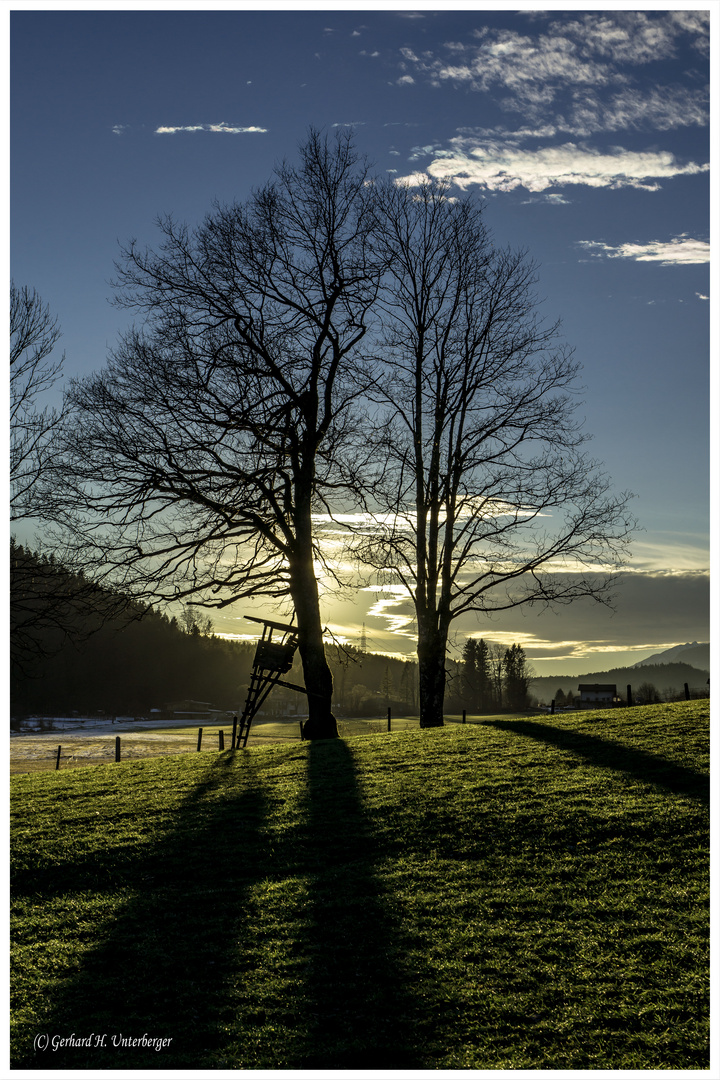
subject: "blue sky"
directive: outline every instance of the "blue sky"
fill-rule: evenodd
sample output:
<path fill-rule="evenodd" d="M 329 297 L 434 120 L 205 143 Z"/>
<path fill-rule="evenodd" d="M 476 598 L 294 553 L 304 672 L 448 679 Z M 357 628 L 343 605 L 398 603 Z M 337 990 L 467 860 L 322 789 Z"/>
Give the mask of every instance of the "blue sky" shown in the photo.
<path fill-rule="evenodd" d="M 539 290 L 548 319 L 560 318 L 583 366 L 584 414 L 596 457 L 604 462 L 617 488 L 636 492 L 635 511 L 642 527 L 615 616 L 586 605 L 539 618 L 510 612 L 488 623 L 471 620 L 458 628 L 459 646 L 468 632 L 501 642 L 522 641 L 538 673 L 596 671 L 685 641 L 708 640 L 709 230 L 708 11 L 658 10 L 658 6 L 544 8 L 463 5 L 460 11 L 425 8 L 242 10 L 228 3 L 215 10 L 129 8 L 76 11 L 14 3 L 10 15 L 11 97 L 11 271 L 15 282 L 37 288 L 62 323 L 67 377 L 99 369 L 128 316 L 108 303 L 119 242 L 156 242 L 155 217 L 168 212 L 193 225 L 209 211 L 213 202 L 240 199 L 268 178 L 277 160 L 293 157 L 310 124 L 329 130 L 349 124 L 377 171 L 399 177 L 441 175 L 487 202 L 486 220 L 498 243 L 526 247 L 540 266 Z M 356 641 L 364 620 L 371 647 L 393 652 L 413 651 L 411 613 L 401 597 L 361 591 L 345 602 L 327 595 L 325 616 L 338 635 Z M 222 632 L 240 632 L 243 608 L 215 622 Z"/>

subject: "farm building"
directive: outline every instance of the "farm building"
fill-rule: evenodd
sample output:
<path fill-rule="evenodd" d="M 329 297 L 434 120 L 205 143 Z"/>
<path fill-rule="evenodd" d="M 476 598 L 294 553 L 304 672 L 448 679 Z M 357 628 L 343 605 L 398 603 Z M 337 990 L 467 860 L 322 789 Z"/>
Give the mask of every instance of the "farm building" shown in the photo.
<path fill-rule="evenodd" d="M 617 698 L 616 688 L 616 684 L 581 684 L 578 688 L 580 695 L 580 702 L 581 706 L 587 704 L 597 704 L 612 705 Z"/>

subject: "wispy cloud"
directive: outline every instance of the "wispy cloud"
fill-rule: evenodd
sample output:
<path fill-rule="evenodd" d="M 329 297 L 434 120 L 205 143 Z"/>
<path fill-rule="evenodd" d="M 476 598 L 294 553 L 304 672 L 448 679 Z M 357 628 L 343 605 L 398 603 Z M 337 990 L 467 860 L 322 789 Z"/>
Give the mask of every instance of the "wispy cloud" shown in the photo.
<path fill-rule="evenodd" d="M 561 194 L 555 193 L 543 194 L 531 196 L 523 201 L 522 205 L 527 205 L 540 203 L 544 203 L 550 205 L 570 205 L 571 201 Z"/>
<path fill-rule="evenodd" d="M 655 262 L 664 265 L 691 265 L 707 263 L 710 259 L 710 246 L 708 242 L 692 238 L 683 234 L 668 241 L 651 241 L 643 244 L 628 242 L 615 246 L 598 241 L 578 241 L 578 246 L 593 256 L 600 258 L 617 258 L 630 259 L 640 262 Z"/>
<path fill-rule="evenodd" d="M 204 132 L 230 134 L 261 133 L 267 133 L 268 129 L 256 126 L 234 126 L 230 125 L 224 123 L 212 124 L 182 125 L 174 126 L 161 126 L 155 129 L 155 134 L 168 134 Z"/>
<path fill-rule="evenodd" d="M 632 69 L 642 70 L 652 61 L 671 58 L 680 42 L 689 43 L 702 53 L 708 48 L 709 20 L 707 12 L 636 12 L 588 13 L 579 18 L 554 19 L 539 33 L 521 33 L 515 30 L 482 28 L 474 31 L 471 41 L 445 43 L 440 50 L 418 54 L 408 47 L 400 50 L 399 68 L 438 87 L 447 85 L 496 95 L 496 103 L 506 112 L 520 112 L 531 127 L 546 126 L 546 134 L 563 133 L 581 137 L 600 131 L 665 129 L 708 124 L 708 94 L 693 78 L 689 86 L 646 85 L 641 89 L 636 84 Z"/>
<path fill-rule="evenodd" d="M 542 192 L 549 188 L 576 185 L 614 189 L 630 187 L 653 191 L 660 187 L 659 181 L 682 175 L 691 175 L 707 171 L 710 165 L 691 162 L 682 165 L 671 152 L 663 151 L 635 152 L 618 147 L 606 152 L 573 143 L 531 150 L 489 141 L 473 145 L 473 140 L 460 137 L 451 141 L 452 150 L 437 152 L 438 156 L 427 168 L 427 173 L 438 179 L 447 179 L 463 189 L 475 184 L 493 191 L 510 191 L 522 186 L 532 192 Z M 412 185 L 420 183 L 426 174 L 416 173 L 400 179 Z"/>

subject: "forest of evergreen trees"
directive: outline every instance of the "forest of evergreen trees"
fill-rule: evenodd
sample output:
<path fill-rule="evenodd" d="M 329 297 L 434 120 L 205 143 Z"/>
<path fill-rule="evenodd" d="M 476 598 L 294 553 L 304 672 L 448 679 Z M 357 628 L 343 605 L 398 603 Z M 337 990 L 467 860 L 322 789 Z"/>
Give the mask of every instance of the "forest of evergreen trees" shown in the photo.
<path fill-rule="evenodd" d="M 81 576 L 67 572 L 53 557 L 37 553 L 11 542 L 11 713 L 16 719 L 31 715 L 148 715 L 151 709 L 163 710 L 178 702 L 192 700 L 235 712 L 244 702 L 255 649 L 254 643 L 232 641 L 213 635 L 211 620 L 197 609 L 185 608 L 179 618 L 170 617 L 134 601 L 95 587 Z M 374 654 L 349 646 L 327 645 L 327 653 L 334 680 L 334 708 L 338 716 L 383 716 L 391 707 L 396 715 L 418 713 L 417 665 L 414 661 Z M 462 661 L 449 661 L 446 711 L 478 713 L 526 707 L 528 682 L 523 651 L 517 644 L 507 650 L 474 638 L 466 643 Z M 278 686 L 267 700 L 266 711 L 288 715 L 306 712 L 305 697 Z M 302 684 L 302 668 L 298 656 L 286 681 Z"/>

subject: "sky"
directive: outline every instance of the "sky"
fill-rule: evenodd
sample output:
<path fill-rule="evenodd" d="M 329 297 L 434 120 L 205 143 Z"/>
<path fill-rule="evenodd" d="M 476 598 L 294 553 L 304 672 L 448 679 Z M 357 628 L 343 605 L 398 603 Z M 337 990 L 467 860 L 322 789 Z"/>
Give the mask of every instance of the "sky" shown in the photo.
<path fill-rule="evenodd" d="M 457 4 L 455 10 L 409 5 L 243 8 L 218 2 L 214 9 L 140 4 L 73 10 L 14 1 L 10 5 L 10 267 L 15 284 L 35 287 L 61 323 L 66 379 L 99 370 L 130 316 L 111 305 L 113 262 L 128 239 L 157 243 L 156 218 L 168 212 L 194 226 L 219 202 L 243 200 L 283 158 L 293 158 L 310 125 L 329 131 L 349 125 L 377 172 L 399 179 L 441 177 L 486 203 L 485 220 L 498 244 L 525 248 L 538 265 L 543 315 L 563 321 L 563 333 L 582 365 L 585 393 L 579 414 L 594 437 L 591 449 L 620 490 L 632 490 L 639 529 L 614 613 L 587 602 L 540 615 L 516 611 L 454 624 L 453 650 L 460 650 L 468 634 L 503 644 L 520 642 L 538 675 L 607 670 L 680 643 L 709 640 L 710 172 L 708 4 L 675 10 L 662 4 L 604 5 Z M 416 644 L 408 599 L 378 586 L 323 595 L 323 617 L 336 638 L 358 644 L 363 626 L 371 650 L 411 656 Z M 213 617 L 217 633 L 245 635 L 244 615 L 272 609 L 239 605 Z"/>

